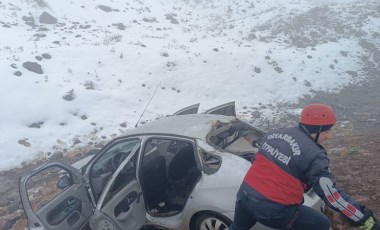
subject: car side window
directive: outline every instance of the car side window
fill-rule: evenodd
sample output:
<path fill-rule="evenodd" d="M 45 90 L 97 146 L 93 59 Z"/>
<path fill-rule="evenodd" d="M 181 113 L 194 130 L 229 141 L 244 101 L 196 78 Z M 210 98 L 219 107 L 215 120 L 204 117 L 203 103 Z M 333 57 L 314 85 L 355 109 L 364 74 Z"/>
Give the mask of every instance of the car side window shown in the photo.
<path fill-rule="evenodd" d="M 93 191 L 96 199 L 99 197 L 105 186 L 111 177 L 119 166 L 131 153 L 135 146 L 139 144 L 140 139 L 134 138 L 135 139 L 121 140 L 110 146 L 102 155 L 93 165 L 91 169 L 91 182 Z"/>
<path fill-rule="evenodd" d="M 203 167 L 203 171 L 207 174 L 212 174 L 218 171 L 222 163 L 222 159 L 221 157 L 217 155 L 217 150 L 213 147 L 211 146 L 207 143 L 202 140 L 198 139 L 197 142 L 199 155 L 201 156 L 201 160 Z"/>
<path fill-rule="evenodd" d="M 37 174 L 33 176 L 27 181 L 26 186 L 28 197 L 32 208 L 34 212 L 39 210 L 72 185 L 72 178 L 69 172 L 59 167 L 52 166 L 48 168 Z M 66 186 L 59 186 L 58 184 L 60 180 L 64 175 L 68 182 Z"/>
<path fill-rule="evenodd" d="M 106 203 L 114 197 L 120 190 L 131 182 L 131 181 L 136 180 L 136 161 L 138 153 L 140 148 L 136 151 L 136 152 L 126 164 L 123 168 L 119 173 L 113 182 L 113 183 L 108 193 L 106 200 L 104 204 Z"/>

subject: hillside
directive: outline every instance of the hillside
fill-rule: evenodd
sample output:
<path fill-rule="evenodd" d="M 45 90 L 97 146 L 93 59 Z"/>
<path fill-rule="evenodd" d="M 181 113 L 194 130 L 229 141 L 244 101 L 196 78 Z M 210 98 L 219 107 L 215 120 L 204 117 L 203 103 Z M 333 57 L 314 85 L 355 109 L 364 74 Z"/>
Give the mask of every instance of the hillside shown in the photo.
<path fill-rule="evenodd" d="M 22 229 L 25 222 L 17 191 L 17 180 L 20 175 L 50 159 L 58 159 L 72 162 L 85 156 L 90 149 L 99 147 L 124 131 L 134 127 L 153 94 L 153 98 L 138 125 L 170 114 L 191 104 L 201 103 L 201 112 L 211 107 L 230 101 L 236 101 L 238 117 L 266 130 L 276 127 L 291 125 L 297 122 L 297 115 L 306 103 L 319 102 L 330 104 L 338 115 L 337 135 L 327 146 L 331 154 L 332 168 L 343 187 L 357 199 L 380 213 L 379 198 L 379 143 L 378 139 L 380 127 L 379 119 L 380 33 L 380 5 L 377 0 L 360 1 L 348 0 L 319 1 L 277 0 L 272 1 L 196 0 L 150 1 L 146 0 L 106 1 L 1 0 L 0 7 L 1 16 L 0 23 L 0 69 L 2 73 L 0 80 L 0 146 L 0 229 Z"/>

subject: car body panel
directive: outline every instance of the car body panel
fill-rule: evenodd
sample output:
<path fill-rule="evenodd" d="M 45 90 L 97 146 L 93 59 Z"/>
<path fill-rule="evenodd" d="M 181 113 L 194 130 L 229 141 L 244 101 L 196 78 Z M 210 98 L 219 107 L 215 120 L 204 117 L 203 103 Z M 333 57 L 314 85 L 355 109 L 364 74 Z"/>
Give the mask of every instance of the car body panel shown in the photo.
<path fill-rule="evenodd" d="M 235 117 L 236 115 L 235 102 L 233 101 L 231 102 L 217 106 L 213 108 L 209 109 L 204 112 L 207 114 L 216 114 L 228 116 L 233 116 Z"/>
<path fill-rule="evenodd" d="M 172 116 L 184 115 L 191 114 L 196 114 L 198 113 L 199 105 L 201 104 L 197 103 L 199 104 L 195 104 L 184 108 L 174 113 Z"/>

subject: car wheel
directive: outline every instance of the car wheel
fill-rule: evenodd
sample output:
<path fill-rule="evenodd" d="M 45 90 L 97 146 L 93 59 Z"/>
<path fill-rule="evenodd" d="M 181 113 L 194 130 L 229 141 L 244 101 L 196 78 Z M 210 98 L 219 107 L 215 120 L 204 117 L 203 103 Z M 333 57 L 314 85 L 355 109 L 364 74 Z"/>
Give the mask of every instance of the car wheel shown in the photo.
<path fill-rule="evenodd" d="M 231 221 L 225 217 L 221 215 L 215 214 L 201 214 L 197 219 L 195 223 L 195 230 L 227 230 L 229 226 L 231 223 Z"/>

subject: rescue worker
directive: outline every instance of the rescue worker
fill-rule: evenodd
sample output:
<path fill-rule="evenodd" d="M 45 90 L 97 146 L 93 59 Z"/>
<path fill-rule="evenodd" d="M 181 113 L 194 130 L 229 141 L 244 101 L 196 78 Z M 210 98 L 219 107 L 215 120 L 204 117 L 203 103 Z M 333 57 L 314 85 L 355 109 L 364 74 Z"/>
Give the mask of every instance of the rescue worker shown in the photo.
<path fill-rule="evenodd" d="M 373 212 L 368 208 L 361 205 L 336 186 L 335 180 L 329 169 L 329 160 L 325 150 L 321 144 L 332 137 L 331 127 L 336 123 L 336 117 L 331 107 L 323 104 L 310 104 L 303 109 L 298 127 L 278 129 L 269 133 L 265 136 L 249 170 L 246 175 L 237 195 L 234 220 L 229 230 L 248 230 L 258 222 L 268 227 L 277 229 L 312 230 L 330 230 L 330 221 L 322 212 L 302 204 L 304 192 L 311 188 L 331 208 L 341 213 L 349 219 L 352 224 L 360 228 L 369 230 L 380 229 L 380 224 L 373 216 Z"/>

